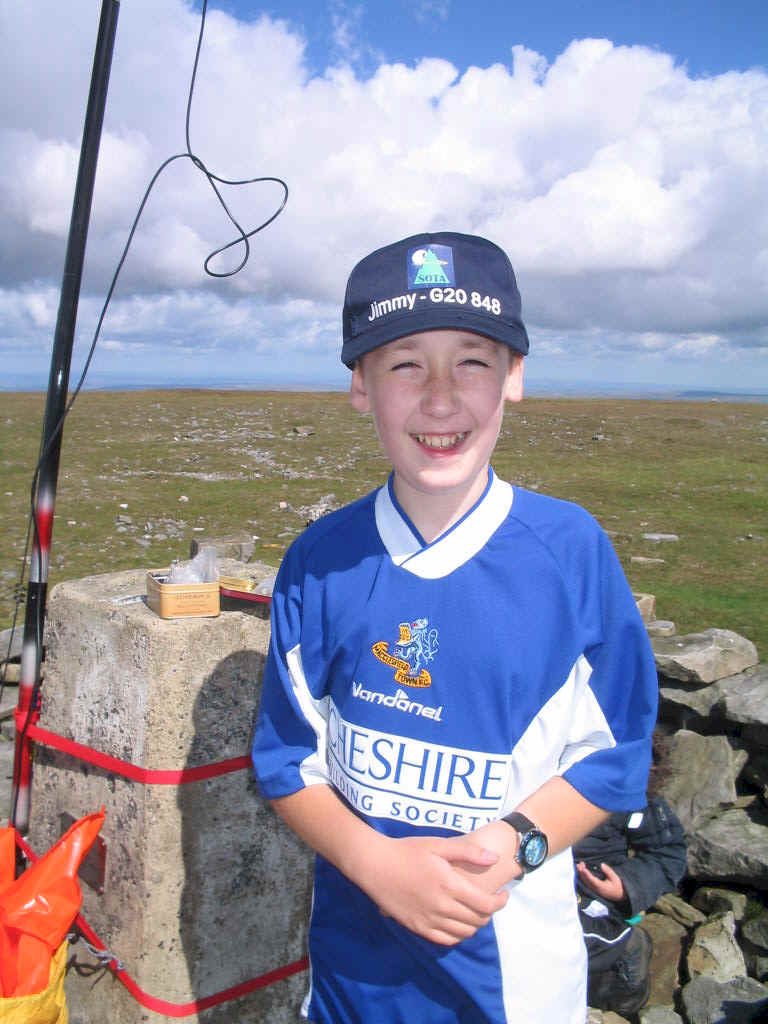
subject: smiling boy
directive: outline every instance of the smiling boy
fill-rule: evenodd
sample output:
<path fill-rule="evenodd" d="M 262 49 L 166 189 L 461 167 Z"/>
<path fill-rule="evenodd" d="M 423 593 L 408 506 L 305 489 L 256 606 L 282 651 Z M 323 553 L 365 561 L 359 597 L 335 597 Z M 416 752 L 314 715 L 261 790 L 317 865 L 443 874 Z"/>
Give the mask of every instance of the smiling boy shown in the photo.
<path fill-rule="evenodd" d="M 447 232 L 414 236 L 378 250 L 357 264 L 350 277 L 345 300 L 343 360 L 352 371 L 350 395 L 354 409 L 370 414 L 394 472 L 380 490 L 316 522 L 293 544 L 282 564 L 273 599 L 272 638 L 252 756 L 260 786 L 279 814 L 317 853 L 309 945 L 311 977 L 303 1014 L 318 1024 L 397 1022 L 499 1024 L 509 1021 L 584 1024 L 587 961 L 574 896 L 572 845 L 614 810 L 630 810 L 644 801 L 657 694 L 655 667 L 642 621 L 609 542 L 594 520 L 577 507 L 499 481 L 489 466 L 507 401 L 520 401 L 527 341 L 514 274 L 503 250 L 483 238 Z"/>
<path fill-rule="evenodd" d="M 350 391 L 351 404 L 360 412 L 372 412 L 381 445 L 394 469 L 393 488 L 399 504 L 428 543 L 468 512 L 480 497 L 488 484 L 488 465 L 501 425 L 505 400 L 518 401 L 522 398 L 522 356 L 486 337 L 455 329 L 439 329 L 399 338 L 360 357 L 353 370 Z"/>

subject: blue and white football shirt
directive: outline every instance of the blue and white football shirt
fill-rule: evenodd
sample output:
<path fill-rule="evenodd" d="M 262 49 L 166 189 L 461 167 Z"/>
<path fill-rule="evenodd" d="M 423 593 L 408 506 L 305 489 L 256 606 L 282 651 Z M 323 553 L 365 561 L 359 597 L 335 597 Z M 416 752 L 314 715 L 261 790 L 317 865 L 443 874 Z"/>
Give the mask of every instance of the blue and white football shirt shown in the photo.
<path fill-rule="evenodd" d="M 370 827 L 391 836 L 469 832 L 508 813 L 552 776 L 562 775 L 591 802 L 608 810 L 630 810 L 644 804 L 658 681 L 645 627 L 607 536 L 582 508 L 505 484 L 491 473 L 485 494 L 463 519 L 431 544 L 426 544 L 398 505 L 390 484 L 315 523 L 292 545 L 280 569 L 272 606 L 272 637 L 253 752 L 256 775 L 265 798 L 279 798 L 316 783 L 329 784 Z M 321 857 L 317 857 L 310 937 L 311 986 L 303 1012 L 318 1024 L 421 1022 L 584 1024 L 586 955 L 576 910 L 571 852 L 565 850 L 511 889 L 509 901 L 477 935 L 450 948 L 426 942 L 381 914 L 369 898 Z"/>

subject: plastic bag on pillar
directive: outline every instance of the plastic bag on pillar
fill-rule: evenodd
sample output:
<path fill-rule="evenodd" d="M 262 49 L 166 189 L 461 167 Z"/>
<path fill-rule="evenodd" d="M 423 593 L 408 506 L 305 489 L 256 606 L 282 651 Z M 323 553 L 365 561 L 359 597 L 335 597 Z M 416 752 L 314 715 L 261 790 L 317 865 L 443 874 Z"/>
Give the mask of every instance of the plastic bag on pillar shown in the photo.
<path fill-rule="evenodd" d="M 50 984 L 51 961 L 64 940 L 80 908 L 82 896 L 77 877 L 79 866 L 96 837 L 104 820 L 104 809 L 98 813 L 89 815 L 74 824 L 53 847 L 0 894 L 0 997 L 11 997 L 42 993 Z M 6 1019 L 2 1013 L 4 1000 L 0 998 L 0 1024 L 5 1024 Z"/>
<path fill-rule="evenodd" d="M 66 960 L 68 945 L 65 940 L 59 947 L 50 963 L 48 986 L 41 992 L 29 995 L 4 998 L 0 998 L 0 1024 L 68 1024 L 68 1014 L 65 997 L 64 984 L 66 969 Z"/>

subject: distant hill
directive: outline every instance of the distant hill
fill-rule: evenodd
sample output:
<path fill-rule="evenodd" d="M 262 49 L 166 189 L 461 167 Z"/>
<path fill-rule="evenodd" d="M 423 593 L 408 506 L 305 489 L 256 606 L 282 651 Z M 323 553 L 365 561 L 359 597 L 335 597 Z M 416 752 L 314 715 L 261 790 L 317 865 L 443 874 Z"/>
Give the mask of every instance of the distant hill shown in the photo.
<path fill-rule="evenodd" d="M 632 398 L 665 401 L 687 401 L 768 402 L 768 390 L 741 390 L 723 391 L 705 388 L 678 390 L 656 384 L 574 380 L 561 381 L 547 378 L 533 379 L 526 380 L 526 393 L 531 396 L 563 397 L 576 398 L 601 397 Z"/>
<path fill-rule="evenodd" d="M 768 402 L 768 391 L 756 391 L 752 392 L 742 391 L 726 392 L 706 390 L 689 390 L 677 393 L 677 397 L 681 400 L 704 401 L 704 400 L 719 401 L 754 402 Z"/>

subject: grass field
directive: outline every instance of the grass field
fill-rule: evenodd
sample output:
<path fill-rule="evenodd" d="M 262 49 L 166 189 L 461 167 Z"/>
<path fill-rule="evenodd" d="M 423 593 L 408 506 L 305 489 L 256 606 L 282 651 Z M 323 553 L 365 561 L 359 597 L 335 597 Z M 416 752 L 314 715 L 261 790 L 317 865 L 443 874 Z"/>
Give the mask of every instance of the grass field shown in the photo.
<path fill-rule="evenodd" d="M 337 506 L 368 492 L 384 480 L 387 470 L 370 421 L 352 411 L 344 394 L 214 391 L 87 392 L 80 396 L 65 427 L 53 537 L 50 582 L 131 567 L 159 567 L 188 556 L 190 539 L 247 532 L 258 537 L 255 558 L 275 565 L 318 503 Z M 608 530 L 634 590 L 656 594 L 658 617 L 673 620 L 681 634 L 714 626 L 735 630 L 755 642 L 764 661 L 768 646 L 768 405 L 755 404 L 530 398 L 509 410 L 493 463 L 498 473 L 512 482 L 584 504 Z M 27 524 L 29 485 L 39 449 L 44 395 L 4 393 L 0 430 L 0 511 L 4 525 L 0 541 L 0 627 L 10 623 Z M 656 543 L 643 539 L 643 533 L 677 534 L 680 541 Z M 631 557 L 663 558 L 663 563 L 638 564 Z"/>

